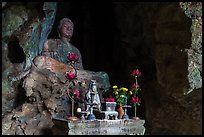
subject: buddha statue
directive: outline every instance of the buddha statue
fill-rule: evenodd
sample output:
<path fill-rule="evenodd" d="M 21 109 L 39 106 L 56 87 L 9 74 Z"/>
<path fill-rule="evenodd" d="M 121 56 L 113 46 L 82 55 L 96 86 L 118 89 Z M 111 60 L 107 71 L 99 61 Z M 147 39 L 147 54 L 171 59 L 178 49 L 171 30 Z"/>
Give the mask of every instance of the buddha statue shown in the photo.
<path fill-rule="evenodd" d="M 59 23 L 58 27 L 59 39 L 48 39 L 44 44 L 42 52 L 42 56 L 38 56 L 34 59 L 33 64 L 36 68 L 41 69 L 46 69 L 52 72 L 53 73 L 62 75 L 65 79 L 65 76 L 66 72 L 73 71 L 77 71 L 77 80 L 81 82 L 79 83 L 84 83 L 82 87 L 77 87 L 80 91 L 81 97 L 81 103 L 85 104 L 86 93 L 89 88 L 89 84 L 92 79 L 96 80 L 96 86 L 98 87 L 98 91 L 97 92 L 101 95 L 102 95 L 102 92 L 107 91 L 110 87 L 109 78 L 107 73 L 105 72 L 96 72 L 88 70 L 84 70 L 82 62 L 82 57 L 80 52 L 75 46 L 70 43 L 73 32 L 73 28 L 74 28 L 73 22 L 69 19 L 67 18 L 63 18 Z M 71 54 L 74 54 L 77 60 L 74 64 L 74 65 L 69 62 L 69 58 L 67 57 Z M 103 100 L 102 96 L 100 96 L 96 97 L 102 101 L 104 101 Z M 84 111 L 85 107 L 81 109 Z M 82 106 L 86 106 L 84 105 L 79 105 Z"/>

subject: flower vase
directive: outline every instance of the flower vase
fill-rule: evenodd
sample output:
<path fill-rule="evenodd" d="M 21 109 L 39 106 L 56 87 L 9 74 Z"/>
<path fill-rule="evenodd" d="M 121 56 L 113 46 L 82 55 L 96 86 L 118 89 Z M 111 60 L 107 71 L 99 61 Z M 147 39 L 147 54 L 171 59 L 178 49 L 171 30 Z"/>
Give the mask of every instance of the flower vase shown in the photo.
<path fill-rule="evenodd" d="M 124 110 L 121 104 L 120 105 L 118 109 L 118 118 L 121 119 L 122 119 L 124 114 Z"/>

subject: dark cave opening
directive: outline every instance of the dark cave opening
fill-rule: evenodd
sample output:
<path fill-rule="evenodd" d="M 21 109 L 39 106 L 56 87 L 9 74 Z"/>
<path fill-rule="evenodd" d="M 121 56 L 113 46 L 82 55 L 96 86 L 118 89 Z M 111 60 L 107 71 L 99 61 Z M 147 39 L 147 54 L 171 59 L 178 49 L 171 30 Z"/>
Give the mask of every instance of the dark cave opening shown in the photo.
<path fill-rule="evenodd" d="M 23 50 L 23 49 L 19 44 L 19 40 L 17 38 L 13 38 L 13 39 L 9 41 L 8 46 L 8 57 L 11 63 L 23 63 L 25 60 L 26 56 Z"/>
<path fill-rule="evenodd" d="M 13 105 L 13 109 L 14 109 L 20 106 L 26 102 L 27 100 L 26 92 L 24 88 L 22 87 L 23 83 L 22 79 L 21 81 L 20 81 L 17 83 L 16 84 L 15 88 L 16 86 L 16 92 L 14 101 Z"/>

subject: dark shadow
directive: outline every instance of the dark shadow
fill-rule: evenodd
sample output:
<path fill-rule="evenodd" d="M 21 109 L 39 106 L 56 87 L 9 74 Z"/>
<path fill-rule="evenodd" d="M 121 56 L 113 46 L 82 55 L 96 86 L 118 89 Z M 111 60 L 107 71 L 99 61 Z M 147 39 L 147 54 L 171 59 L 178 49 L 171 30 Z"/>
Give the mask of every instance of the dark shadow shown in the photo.
<path fill-rule="evenodd" d="M 43 128 L 42 131 L 42 135 L 53 135 L 52 128 Z"/>
<path fill-rule="evenodd" d="M 13 63 L 21 63 L 25 61 L 26 57 L 25 52 L 24 54 L 23 48 L 19 45 L 19 41 L 16 37 L 11 40 L 10 41 L 8 44 L 8 57 L 12 64 Z"/>
<path fill-rule="evenodd" d="M 27 98 L 25 89 L 22 87 L 23 83 L 21 80 L 20 82 L 16 87 L 16 91 L 15 89 L 16 93 L 15 98 L 13 106 L 13 109 L 18 108 L 16 107 L 20 106 L 26 102 Z"/>

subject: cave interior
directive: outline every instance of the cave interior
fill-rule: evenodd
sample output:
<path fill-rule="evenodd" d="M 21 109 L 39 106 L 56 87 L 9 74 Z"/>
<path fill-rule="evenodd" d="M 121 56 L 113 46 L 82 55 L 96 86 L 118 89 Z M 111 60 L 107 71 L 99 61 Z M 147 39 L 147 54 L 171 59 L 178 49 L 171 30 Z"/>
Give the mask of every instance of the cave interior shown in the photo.
<path fill-rule="evenodd" d="M 109 76 L 111 87 L 115 85 L 130 88 L 134 82 L 134 78 L 131 76 L 131 72 L 136 68 L 141 71 L 141 77 L 137 79 L 141 88 L 141 98 L 142 102 L 137 112 L 138 117 L 146 120 L 145 125 L 146 129 L 149 134 L 175 134 L 179 133 L 186 134 L 190 134 L 185 126 L 178 129 L 172 128 L 175 123 L 172 122 L 173 118 L 169 121 L 165 117 L 166 113 L 170 115 L 173 111 L 178 109 L 183 106 L 178 98 L 188 101 L 191 96 L 198 96 L 195 92 L 187 96 L 183 96 L 184 92 L 188 89 L 188 82 L 187 78 L 188 72 L 188 56 L 184 50 L 190 48 L 191 44 L 191 19 L 187 17 L 179 6 L 179 3 L 169 3 L 123 2 L 81 2 L 77 3 L 73 2 L 57 2 L 57 10 L 53 26 L 48 36 L 48 39 L 58 38 L 57 27 L 59 21 L 64 17 L 70 18 L 74 24 L 74 31 L 71 43 L 78 48 L 82 55 L 84 69 L 94 71 L 105 71 Z M 19 43 L 18 38 L 14 37 L 8 43 L 8 55 L 9 61 L 13 64 L 21 63 L 25 61 L 25 55 Z M 18 93 L 14 108 L 24 103 L 25 91 Z M 30 8 L 39 7 L 39 4 L 29 4 Z M 187 115 L 183 116 L 179 110 L 179 117 L 187 117 L 186 120 L 191 118 Z M 168 126 L 163 127 L 160 125 L 162 121 L 167 123 Z M 172 112 L 162 112 L 166 107 L 170 107 L 168 110 Z M 154 128 L 154 122 L 160 123 L 157 126 L 160 128 Z M 134 115 L 134 110 L 128 112 L 130 116 Z M 200 133 L 199 127 L 193 133 Z M 20 86 L 17 90 L 23 90 Z"/>

